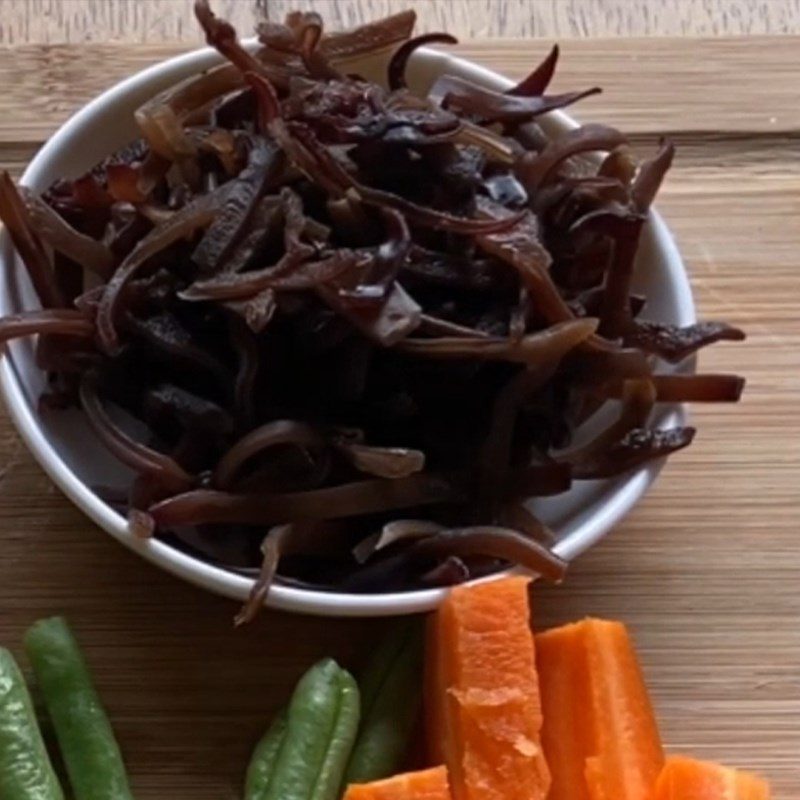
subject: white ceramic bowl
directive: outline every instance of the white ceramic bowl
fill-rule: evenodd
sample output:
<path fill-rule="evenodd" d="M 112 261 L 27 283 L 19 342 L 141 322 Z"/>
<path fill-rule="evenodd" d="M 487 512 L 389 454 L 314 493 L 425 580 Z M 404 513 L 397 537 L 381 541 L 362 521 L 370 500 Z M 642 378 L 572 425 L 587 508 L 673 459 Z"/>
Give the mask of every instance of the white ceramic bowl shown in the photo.
<path fill-rule="evenodd" d="M 37 402 L 44 378 L 34 363 L 31 341 L 14 341 L 0 362 L 0 384 L 8 411 L 29 449 L 59 488 L 95 522 L 117 540 L 166 571 L 221 595 L 244 600 L 253 584 L 250 579 L 199 560 L 157 540 L 143 541 L 130 535 L 124 518 L 93 492 L 90 485 L 125 484 L 131 475 L 105 452 L 78 411 L 39 416 Z M 42 148 L 23 175 L 23 184 L 41 192 L 57 178 L 77 176 L 105 156 L 137 136 L 132 112 L 155 93 L 220 61 L 216 52 L 205 48 L 158 64 L 116 85 L 75 114 Z M 568 561 L 584 551 L 606 534 L 639 500 L 657 476 L 663 463 L 655 463 L 616 479 L 579 483 L 564 495 L 532 503 L 535 510 L 559 535 L 555 551 Z M 681 258 L 660 215 L 653 212 L 642 236 L 637 268 L 638 288 L 648 296 L 647 317 L 683 325 L 695 321 L 692 295 Z M 278 609 L 332 616 L 375 616 L 418 612 L 434 608 L 445 593 L 442 589 L 367 595 L 321 592 L 277 585 L 270 592 L 268 605 Z M 448 72 L 501 91 L 512 85 L 509 80 L 475 64 L 438 52 L 424 49 L 417 52 L 408 66 L 411 86 L 425 89 L 437 75 Z M 37 307 L 36 298 L 3 230 L 0 251 L 4 267 L 0 281 L 0 315 Z M 577 126 L 568 115 L 555 111 L 543 122 L 550 136 Z M 667 427 L 684 423 L 684 412 L 680 406 L 660 409 L 659 425 Z M 378 64 L 360 64 L 361 73 L 378 72 Z"/>

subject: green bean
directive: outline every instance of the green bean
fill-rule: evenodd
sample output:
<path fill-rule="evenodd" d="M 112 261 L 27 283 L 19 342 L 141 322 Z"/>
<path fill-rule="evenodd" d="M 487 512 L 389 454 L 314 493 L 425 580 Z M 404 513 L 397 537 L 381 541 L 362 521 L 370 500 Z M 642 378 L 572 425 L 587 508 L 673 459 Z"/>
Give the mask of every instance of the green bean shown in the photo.
<path fill-rule="evenodd" d="M 267 800 L 338 800 L 345 768 L 357 733 L 359 717 L 359 693 L 355 679 L 330 659 L 325 659 L 314 666 L 302 677 L 294 691 L 289 707 L 286 734 L 280 746 L 272 777 L 263 798 Z"/>
<path fill-rule="evenodd" d="M 61 617 L 38 621 L 25 635 L 25 646 L 56 734 L 76 800 L 133 800 L 120 751 L 109 722 L 93 684 L 81 652 L 66 622 Z"/>
<path fill-rule="evenodd" d="M 362 703 L 362 722 L 346 772 L 345 784 L 369 782 L 387 777 L 398 771 L 406 755 L 412 731 L 418 715 L 421 698 L 423 641 L 421 622 L 417 619 L 410 618 L 400 622 L 379 647 L 360 680 Z"/>
<path fill-rule="evenodd" d="M 287 713 L 284 708 L 280 713 L 255 747 L 247 771 L 245 785 L 245 800 L 261 800 L 267 792 L 281 746 L 284 740 L 288 726 Z"/>
<path fill-rule="evenodd" d="M 0 799 L 5 800 L 63 800 L 63 794 L 47 753 L 36 719 L 32 701 L 21 673 L 12 655 L 0 647 Z"/>

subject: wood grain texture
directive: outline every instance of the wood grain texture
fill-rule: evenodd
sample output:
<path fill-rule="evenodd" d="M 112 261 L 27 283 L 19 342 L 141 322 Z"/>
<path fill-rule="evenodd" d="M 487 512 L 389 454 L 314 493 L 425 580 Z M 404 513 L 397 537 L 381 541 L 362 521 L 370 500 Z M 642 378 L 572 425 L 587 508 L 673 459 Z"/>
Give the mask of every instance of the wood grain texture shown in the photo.
<path fill-rule="evenodd" d="M 602 95 L 585 100 L 574 112 L 578 118 L 591 119 L 599 117 L 626 130 L 638 142 L 649 142 L 664 134 L 671 136 L 700 171 L 727 166 L 730 159 L 739 160 L 755 170 L 800 170 L 791 156 L 797 146 L 793 136 L 800 126 L 800 108 L 795 81 L 796 52 L 800 51 L 800 36 L 750 37 L 744 46 L 740 40 L 723 38 L 689 39 L 574 40 L 563 43 L 561 63 L 553 85 L 555 91 L 598 85 L 606 89 Z M 27 45 L 0 52 L 0 83 L 4 88 L 3 102 L 9 111 L 0 122 L 0 160 L 16 172 L 29 160 L 36 148 L 73 111 L 124 77 L 187 49 L 174 43 L 123 47 L 116 45 L 88 45 L 79 49 L 68 45 L 38 46 Z M 484 40 L 461 45 L 453 51 L 512 76 L 521 76 L 546 53 L 547 46 L 500 40 Z"/>
<path fill-rule="evenodd" d="M 703 36 L 800 33 L 800 0 L 422 0 L 413 4 L 406 0 L 215 0 L 214 7 L 243 30 L 251 29 L 253 21 L 265 14 L 279 20 L 288 8 L 313 8 L 323 13 L 331 26 L 350 25 L 413 5 L 419 14 L 421 30 L 444 29 L 462 38 L 532 36 L 551 38 L 653 36 Z M 192 0 L 0 0 L 0 44 L 34 44 L 102 42 L 154 43 L 169 41 L 199 43 L 201 38 L 191 16 Z"/>
<path fill-rule="evenodd" d="M 603 83 L 608 91 L 579 108 L 580 117 L 622 124 L 643 148 L 665 129 L 679 142 L 679 156 L 659 204 L 686 258 L 701 315 L 744 325 L 750 338 L 742 345 L 721 345 L 701 357 L 705 369 L 745 373 L 749 386 L 739 406 L 695 407 L 692 414 L 700 432 L 692 448 L 674 457 L 649 495 L 607 539 L 575 563 L 564 587 L 535 589 L 535 618 L 539 627 L 590 614 L 621 618 L 632 626 L 669 748 L 760 770 L 773 780 L 777 800 L 800 798 L 800 545 L 796 521 L 800 497 L 800 274 L 800 137 L 794 73 L 800 39 L 689 42 L 677 41 L 566 42 L 561 87 Z M 5 418 L 0 423 L 0 642 L 17 648 L 24 626 L 45 613 L 67 613 L 78 631 L 116 724 L 139 799 L 217 800 L 237 797 L 249 748 L 304 667 L 323 654 L 333 654 L 352 666 L 382 627 L 381 622 L 325 621 L 267 613 L 245 630 L 232 630 L 233 605 L 165 576 L 115 544 L 70 505 L 39 470 Z M 75 107 L 124 74 L 164 56 L 170 47 L 91 47 L 80 57 L 70 47 L 22 48 L 0 57 L 0 162 L 16 169 Z M 516 77 L 525 71 L 532 56 L 513 43 L 479 43 L 463 51 Z"/>

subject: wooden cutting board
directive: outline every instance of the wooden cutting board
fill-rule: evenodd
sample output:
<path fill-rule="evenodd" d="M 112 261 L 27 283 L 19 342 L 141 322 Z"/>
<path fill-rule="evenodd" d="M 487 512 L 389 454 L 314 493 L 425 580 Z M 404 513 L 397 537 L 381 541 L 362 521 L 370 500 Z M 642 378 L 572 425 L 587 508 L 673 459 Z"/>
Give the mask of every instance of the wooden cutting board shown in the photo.
<path fill-rule="evenodd" d="M 740 405 L 693 409 L 699 433 L 692 449 L 674 457 L 649 495 L 605 541 L 575 563 L 564 587 L 535 590 L 536 622 L 539 627 L 588 615 L 623 618 L 634 631 L 668 748 L 760 770 L 773 780 L 778 800 L 800 797 L 800 341 L 800 99 L 797 56 L 800 36 L 768 39 L 564 41 L 557 91 L 599 84 L 607 91 L 579 106 L 578 117 L 619 125 L 646 151 L 663 132 L 678 143 L 678 160 L 658 204 L 685 254 L 701 316 L 728 320 L 748 329 L 747 343 L 721 346 L 702 354 L 704 370 L 742 372 L 749 381 Z M 316 658 L 329 653 L 355 667 L 382 627 L 378 621 L 328 621 L 266 613 L 247 629 L 232 630 L 233 604 L 173 580 L 124 550 L 75 510 L 40 471 L 3 415 L 0 428 L 0 643 L 18 649 L 23 629 L 38 616 L 66 613 L 79 634 L 117 728 L 139 800 L 217 800 L 237 797 L 249 749 L 300 673 Z M 122 77 L 175 52 L 170 46 L 25 46 L 0 52 L 0 163 L 17 174 L 46 137 L 77 107 Z M 521 76 L 546 46 L 506 40 L 462 46 L 462 53 L 511 76 Z"/>

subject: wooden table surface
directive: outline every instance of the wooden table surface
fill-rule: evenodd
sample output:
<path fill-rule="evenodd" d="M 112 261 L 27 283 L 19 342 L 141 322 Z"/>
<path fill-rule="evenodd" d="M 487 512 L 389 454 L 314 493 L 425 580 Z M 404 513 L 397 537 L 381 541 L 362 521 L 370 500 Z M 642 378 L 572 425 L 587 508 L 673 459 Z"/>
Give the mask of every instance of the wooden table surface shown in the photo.
<path fill-rule="evenodd" d="M 668 748 L 760 770 L 772 779 L 778 800 L 800 797 L 800 490 L 800 100 L 797 77 L 800 37 L 753 38 L 564 40 L 557 90 L 600 84 L 607 92 L 580 105 L 578 117 L 618 124 L 645 151 L 665 132 L 679 145 L 677 162 L 659 202 L 687 261 L 701 315 L 741 324 L 750 334 L 743 345 L 723 345 L 702 354 L 706 370 L 742 372 L 749 382 L 741 405 L 693 409 L 699 434 L 693 447 L 673 459 L 647 497 L 607 539 L 576 562 L 564 587 L 536 589 L 535 614 L 539 627 L 591 614 L 625 619 L 634 632 Z M 47 613 L 66 613 L 81 638 L 120 736 L 139 799 L 218 800 L 236 797 L 250 745 L 304 667 L 325 653 L 354 665 L 382 627 L 378 621 L 327 621 L 268 613 L 246 629 L 232 630 L 233 605 L 171 579 L 124 550 L 89 522 L 49 483 L 3 416 L 0 426 L 0 642 L 17 649 L 24 626 Z M 100 1 L 2 3 L 0 21 L 3 42 L 26 10 L 31 44 L 0 51 L 0 164 L 18 174 L 41 143 L 74 109 L 121 77 L 186 47 L 144 35 L 150 44 L 41 45 L 52 40 L 53 15 L 109 9 Z M 520 76 L 546 45 L 484 39 L 461 46 L 462 53 L 512 76 Z M 762 8 L 762 21 L 794 24 L 797 2 L 742 2 L 722 6 Z M 165 12 L 171 25 L 172 1 L 142 0 L 139 13 L 122 1 L 116 14 Z M 341 13 L 390 3 L 331 3 Z M 596 11 L 605 4 L 564 0 L 564 5 Z M 484 4 L 453 1 L 450 10 L 482 8 Z M 744 21 L 744 31 L 782 30 Z M 684 13 L 690 1 L 667 4 Z M 36 28 L 31 6 L 41 11 Z"/>
<path fill-rule="evenodd" d="M 408 0 L 213 0 L 213 7 L 242 30 L 249 30 L 256 16 L 281 19 L 287 9 L 310 8 L 320 11 L 334 28 L 350 25 L 412 6 L 418 13 L 420 30 L 446 30 L 462 38 L 539 36 L 553 38 L 657 36 L 701 36 L 783 34 L 800 32 L 800 0 L 422 0 L 413 3 Z M 24 44 L 106 42 L 151 43 L 167 41 L 199 42 L 201 38 L 192 19 L 193 0 L 0 0 L 0 44 Z"/>

